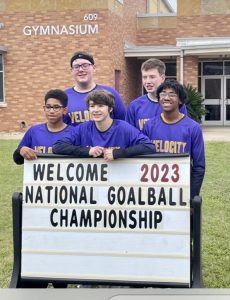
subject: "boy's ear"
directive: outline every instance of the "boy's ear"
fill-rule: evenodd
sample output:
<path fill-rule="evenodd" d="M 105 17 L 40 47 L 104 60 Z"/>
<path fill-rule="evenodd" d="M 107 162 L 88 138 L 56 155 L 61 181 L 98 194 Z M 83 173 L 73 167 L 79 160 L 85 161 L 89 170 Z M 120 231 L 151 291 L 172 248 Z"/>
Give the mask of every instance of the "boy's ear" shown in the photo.
<path fill-rule="evenodd" d="M 63 114 L 66 114 L 67 112 L 67 107 L 64 107 L 63 110 Z"/>

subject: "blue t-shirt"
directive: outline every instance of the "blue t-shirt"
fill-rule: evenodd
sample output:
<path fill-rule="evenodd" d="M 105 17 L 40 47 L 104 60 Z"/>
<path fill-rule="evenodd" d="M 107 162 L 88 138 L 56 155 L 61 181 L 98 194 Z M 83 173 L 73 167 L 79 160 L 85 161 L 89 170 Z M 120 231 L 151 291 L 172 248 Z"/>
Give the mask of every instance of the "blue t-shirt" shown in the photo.
<path fill-rule="evenodd" d="M 75 88 L 70 88 L 66 90 L 65 91 L 65 92 L 68 96 L 68 111 L 66 115 L 64 117 L 64 122 L 75 126 L 79 125 L 79 124 L 90 120 L 90 117 L 85 100 L 89 92 L 83 93 L 78 92 L 73 89 Z M 126 108 L 119 94 L 116 90 L 111 87 L 102 85 L 96 85 L 95 89 L 104 89 L 110 92 L 114 95 L 115 99 L 115 106 L 113 110 L 112 117 L 116 119 L 118 119 L 125 120 Z"/>
<path fill-rule="evenodd" d="M 163 111 L 160 105 L 159 106 L 159 102 L 155 102 L 150 100 L 147 94 L 141 96 L 134 100 L 130 103 L 127 109 L 126 117 L 126 121 L 137 128 L 141 130 L 143 129 L 145 123 L 154 117 L 160 115 Z M 180 112 L 187 115 L 187 110 L 185 105 L 183 104 L 181 108 L 180 107 Z"/>

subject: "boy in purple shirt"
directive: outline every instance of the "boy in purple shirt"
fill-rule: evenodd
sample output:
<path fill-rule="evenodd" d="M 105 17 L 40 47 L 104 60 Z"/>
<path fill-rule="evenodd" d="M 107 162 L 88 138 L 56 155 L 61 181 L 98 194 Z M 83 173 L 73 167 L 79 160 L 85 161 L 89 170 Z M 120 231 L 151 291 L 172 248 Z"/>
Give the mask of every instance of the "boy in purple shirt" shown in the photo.
<path fill-rule="evenodd" d="M 180 107 L 184 104 L 186 97 L 186 93 L 182 85 L 173 80 L 167 80 L 158 87 L 157 92 L 157 97 L 163 111 L 160 115 L 149 120 L 144 126 L 143 133 L 147 135 L 155 146 L 156 152 L 163 153 L 169 153 L 173 154 L 182 153 L 189 153 L 191 160 L 191 195 L 192 199 L 195 195 L 199 195 L 205 172 L 205 161 L 204 144 L 202 132 L 200 125 L 189 117 L 180 112 Z"/>
<path fill-rule="evenodd" d="M 122 120 L 114 119 L 111 116 L 115 103 L 114 96 L 109 92 L 105 90 L 100 90 L 96 89 L 87 96 L 86 101 L 88 108 L 93 120 L 81 124 L 75 128 L 71 135 L 56 142 L 53 146 L 54 153 L 72 155 L 78 157 L 98 157 L 103 156 L 106 161 L 110 161 L 114 159 L 135 156 L 141 154 L 148 154 L 154 152 L 154 147 L 150 140 L 137 129 L 126 122 Z"/>
<path fill-rule="evenodd" d="M 36 125 L 35 125 L 28 129 L 14 153 L 13 156 L 15 163 L 19 164 L 23 164 L 25 159 L 32 160 L 37 158 L 37 153 L 52 153 L 52 145 L 54 142 L 62 137 L 69 135 L 67 134 L 74 129 L 63 122 L 63 116 L 67 110 L 68 96 L 61 90 L 49 90 L 45 96 L 45 105 L 43 106 L 46 116 L 48 122 Z"/>
<path fill-rule="evenodd" d="M 150 58 L 142 64 L 141 68 L 142 80 L 143 85 L 147 93 L 135 99 L 129 104 L 126 115 L 126 121 L 137 128 L 142 130 L 145 123 L 150 119 L 158 115 L 162 112 L 162 109 L 158 102 L 156 95 L 156 91 L 159 85 L 164 82 L 165 78 L 165 74 L 166 68 L 165 64 L 161 60 Z M 183 104 L 180 109 L 181 113 L 187 114 L 186 106 Z"/>
<path fill-rule="evenodd" d="M 93 56 L 87 52 L 83 51 L 75 52 L 70 61 L 71 70 L 73 77 L 75 81 L 75 86 L 66 90 L 65 91 L 68 96 L 68 111 L 65 117 L 64 121 L 68 124 L 75 126 L 79 125 L 79 124 L 90 120 L 89 110 L 87 109 L 86 100 L 87 95 L 92 91 L 96 89 L 103 89 L 107 90 L 113 94 L 115 99 L 115 103 L 113 111 L 113 118 L 125 120 L 126 108 L 119 94 L 116 90 L 109 86 L 101 85 L 95 83 L 93 78 L 96 68 Z"/>

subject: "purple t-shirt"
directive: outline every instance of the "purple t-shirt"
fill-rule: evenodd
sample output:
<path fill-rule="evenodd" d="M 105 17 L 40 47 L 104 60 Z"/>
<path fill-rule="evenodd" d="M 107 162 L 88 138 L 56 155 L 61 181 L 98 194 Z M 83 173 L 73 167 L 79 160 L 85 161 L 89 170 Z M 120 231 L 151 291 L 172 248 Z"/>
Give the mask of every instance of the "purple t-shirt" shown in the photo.
<path fill-rule="evenodd" d="M 23 137 L 19 145 L 19 147 L 26 146 L 37 151 L 39 152 L 37 153 L 52 153 L 52 145 L 58 140 L 69 135 L 72 130 L 75 129 L 71 126 L 68 126 L 62 130 L 58 132 L 52 132 L 48 130 L 46 123 L 42 123 L 42 124 L 35 125 L 28 129 L 28 130 Z"/>
<path fill-rule="evenodd" d="M 143 95 L 136 99 L 131 102 L 128 107 L 126 115 L 126 121 L 137 128 L 141 130 L 143 129 L 145 123 L 154 117 L 160 115 L 163 111 L 161 107 L 158 102 L 151 101 L 148 97 L 147 94 Z M 181 108 L 180 107 L 180 112 L 186 115 L 187 115 L 187 110 L 185 105 L 183 104 Z"/>
<path fill-rule="evenodd" d="M 65 91 L 65 92 L 68 96 L 68 111 L 66 115 L 64 117 L 64 122 L 71 125 L 75 126 L 79 125 L 79 124 L 90 120 L 90 117 L 89 112 L 87 108 L 85 99 L 89 93 L 90 92 L 82 93 L 78 92 L 73 89 L 75 88 L 70 88 L 66 90 Z M 119 94 L 116 90 L 111 87 L 102 85 L 96 85 L 95 89 L 104 89 L 110 92 L 114 95 L 115 99 L 115 106 L 112 115 L 113 118 L 118 119 L 125 120 L 126 108 Z"/>
<path fill-rule="evenodd" d="M 109 129 L 103 132 L 99 131 L 96 127 L 94 121 L 85 122 L 76 127 L 74 131 L 71 132 L 71 137 L 69 136 L 64 139 L 67 143 L 68 142 L 73 145 L 90 146 L 90 147 L 99 146 L 107 148 L 113 147 L 111 148 L 130 147 L 142 143 L 151 143 L 148 137 L 147 137 L 137 129 L 126 122 L 121 120 L 114 119 L 112 124 Z"/>

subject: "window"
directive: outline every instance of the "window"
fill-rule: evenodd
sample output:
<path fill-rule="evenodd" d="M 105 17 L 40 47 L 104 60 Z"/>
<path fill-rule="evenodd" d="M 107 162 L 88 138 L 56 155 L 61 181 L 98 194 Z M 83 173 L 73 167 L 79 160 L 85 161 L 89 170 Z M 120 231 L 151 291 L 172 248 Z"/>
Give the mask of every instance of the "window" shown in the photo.
<path fill-rule="evenodd" d="M 225 60 L 227 61 L 204 61 L 199 63 L 199 77 L 204 76 L 211 76 L 226 75 L 230 75 L 230 61 L 229 61 Z"/>
<path fill-rule="evenodd" d="M 115 70 L 115 88 L 117 92 L 120 92 L 120 85 L 121 71 L 119 70 Z"/>
<path fill-rule="evenodd" d="M 223 62 L 204 62 L 203 65 L 203 75 L 223 75 Z"/>
<path fill-rule="evenodd" d="M 176 81 L 177 77 L 177 69 L 176 62 L 165 62 L 166 68 L 166 79 L 175 79 Z"/>
<path fill-rule="evenodd" d="M 175 15 L 177 12 L 177 0 L 148 0 L 148 5 L 147 9 L 149 14 L 162 15 L 167 15 L 171 14 Z"/>
<path fill-rule="evenodd" d="M 4 102 L 4 98 L 3 95 L 4 95 L 3 90 L 3 56 L 0 52 L 0 104 Z"/>

